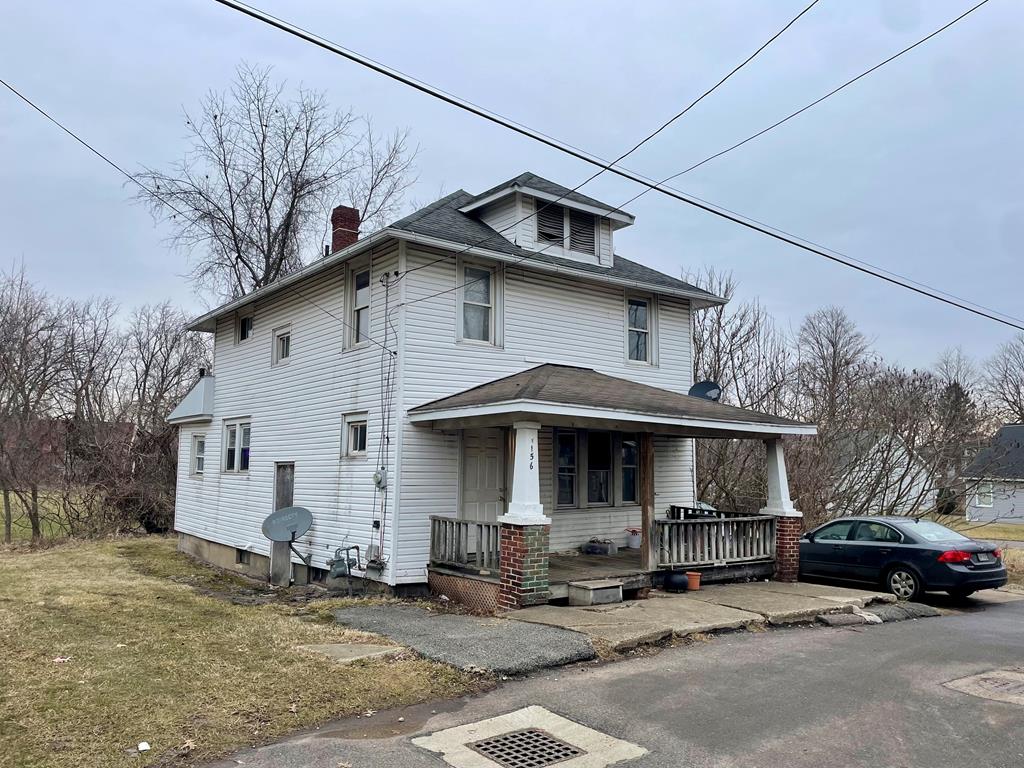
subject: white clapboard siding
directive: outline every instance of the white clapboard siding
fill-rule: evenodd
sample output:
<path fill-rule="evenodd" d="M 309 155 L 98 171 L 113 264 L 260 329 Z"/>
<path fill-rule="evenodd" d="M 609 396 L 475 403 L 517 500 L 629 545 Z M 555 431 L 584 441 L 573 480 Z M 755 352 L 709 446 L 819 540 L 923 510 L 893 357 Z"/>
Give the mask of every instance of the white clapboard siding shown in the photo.
<path fill-rule="evenodd" d="M 658 303 L 659 366 L 639 366 L 625 360 L 624 291 L 620 288 L 590 284 L 566 277 L 531 271 L 526 265 L 509 267 L 503 274 L 503 348 L 456 342 L 457 291 L 430 295 L 456 286 L 455 260 L 450 259 L 413 272 L 404 280 L 407 300 L 424 299 L 406 307 L 402 381 L 404 410 L 547 362 L 589 367 L 608 374 L 685 393 L 692 384 L 689 304 L 685 300 L 662 296 Z M 457 433 L 443 434 L 410 424 L 403 421 L 401 467 L 401 509 L 396 545 L 397 581 L 423 581 L 429 552 L 429 515 L 456 515 L 459 501 L 459 441 Z M 639 522 L 639 508 L 610 508 L 563 511 L 551 508 L 551 473 L 542 470 L 542 501 L 552 518 L 552 549 L 566 549 L 596 535 L 625 541 L 624 529 Z M 656 466 L 656 489 L 660 503 L 692 504 L 692 441 L 659 439 L 656 446 L 665 449 Z M 414 267 L 437 259 L 440 253 L 408 246 L 408 265 Z M 542 462 L 550 466 L 550 432 L 541 444 Z"/>
<path fill-rule="evenodd" d="M 345 268 L 340 266 L 262 301 L 255 306 L 252 338 L 236 344 L 233 318 L 218 321 L 215 339 L 215 418 L 209 425 L 182 428 L 176 504 L 175 530 L 230 546 L 269 554 L 269 544 L 260 531 L 262 521 L 273 509 L 274 462 L 295 462 L 294 504 L 311 509 L 315 526 L 296 548 L 313 556 L 312 565 L 323 568 L 338 546 L 356 544 L 364 548 L 371 542 L 375 495 L 372 480 L 381 431 L 380 387 L 381 349 L 371 344 L 345 350 L 345 327 L 337 318 L 345 318 Z M 244 474 L 221 473 L 223 421 L 247 416 L 252 425 L 250 470 Z M 378 279 L 384 272 L 397 270 L 397 247 L 373 253 L 371 316 L 371 336 L 381 340 L 384 335 L 383 289 Z M 341 457 L 343 415 L 361 412 L 368 413 L 367 458 Z M 284 325 L 291 326 L 291 356 L 286 365 L 271 366 L 272 330 Z M 206 472 L 202 478 L 188 476 L 192 434 L 206 434 Z M 391 557 L 393 506 L 386 521 L 384 557 Z M 388 465 L 394 475 L 394 449 Z"/>

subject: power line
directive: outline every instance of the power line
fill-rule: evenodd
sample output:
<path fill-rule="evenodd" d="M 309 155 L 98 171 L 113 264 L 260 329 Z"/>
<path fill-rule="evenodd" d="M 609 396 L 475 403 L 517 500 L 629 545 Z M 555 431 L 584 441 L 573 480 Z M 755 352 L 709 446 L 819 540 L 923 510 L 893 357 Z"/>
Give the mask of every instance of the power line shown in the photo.
<path fill-rule="evenodd" d="M 511 230 L 559 203 L 569 195 L 578 191 L 615 165 L 635 152 L 685 115 L 754 59 L 816 5 L 820 0 L 813 1 L 736 66 L 682 109 L 626 151 L 572 188 L 560 194 L 555 200 L 546 202 L 540 207 L 534 207 L 534 211 L 490 235 L 454 254 L 444 256 L 409 270 L 405 274 L 429 267 L 433 265 L 462 254 L 474 247 L 478 247 Z"/>
<path fill-rule="evenodd" d="M 194 223 L 196 222 L 166 200 L 163 196 L 151 189 L 137 178 L 77 134 L 63 124 L 5 80 L 0 79 L 0 84 L 6 88 L 34 110 L 44 117 L 77 142 L 133 183 L 160 201 L 177 214 Z M 296 292 L 306 301 L 351 330 L 355 331 L 355 327 L 311 299 L 296 287 Z M 390 355 L 396 355 L 394 351 L 367 335 L 365 339 L 387 351 Z"/>
<path fill-rule="evenodd" d="M 307 31 L 302 28 L 235 0 L 216 0 L 214 1 L 386 76 L 458 108 L 532 139 L 583 161 L 699 209 L 764 235 L 916 293 L 1019 330 L 1024 330 L 1024 326 L 922 288 L 840 257 L 807 241 L 676 189 L 651 180 L 635 172 L 614 165 L 603 159 L 467 101 Z M 942 29 L 952 25 L 988 1 L 983 0 Z"/>

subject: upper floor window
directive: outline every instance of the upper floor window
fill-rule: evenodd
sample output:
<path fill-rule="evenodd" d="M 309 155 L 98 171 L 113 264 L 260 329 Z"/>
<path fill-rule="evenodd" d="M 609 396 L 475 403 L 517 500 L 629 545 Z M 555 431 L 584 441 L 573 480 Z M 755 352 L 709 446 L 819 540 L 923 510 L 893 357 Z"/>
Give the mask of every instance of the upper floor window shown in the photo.
<path fill-rule="evenodd" d="M 553 244 L 562 246 L 564 249 L 591 255 L 596 254 L 597 228 L 596 217 L 591 214 L 548 203 L 538 199 L 534 202 L 537 207 L 537 244 Z"/>
<path fill-rule="evenodd" d="M 463 316 L 462 333 L 463 339 L 488 342 L 493 342 L 494 311 L 493 270 L 471 265 L 464 265 L 463 270 Z"/>
<path fill-rule="evenodd" d="M 457 263 L 458 306 L 457 329 L 457 340 L 462 341 L 480 342 L 500 346 L 502 342 L 501 315 L 502 283 L 499 271 L 495 267 L 463 261 L 459 259 Z"/>
<path fill-rule="evenodd" d="M 250 456 L 250 445 L 251 423 L 247 421 L 227 422 L 224 428 L 224 459 L 223 464 L 224 472 L 245 472 L 249 470 Z"/>
<path fill-rule="evenodd" d="M 281 365 L 287 363 L 290 357 L 291 339 L 290 325 L 285 327 L 274 330 L 273 352 L 273 365 Z"/>
<path fill-rule="evenodd" d="M 632 361 L 651 363 L 651 303 L 649 299 L 635 298 L 627 298 L 627 349 L 628 359 Z"/>
<path fill-rule="evenodd" d="M 205 452 L 206 440 L 205 435 L 198 434 L 193 436 L 192 441 L 191 475 L 203 475 L 205 466 Z"/>
<path fill-rule="evenodd" d="M 253 328 L 253 315 L 246 315 L 237 318 L 236 325 L 236 331 L 237 341 L 240 342 L 247 340 L 252 336 Z"/>
<path fill-rule="evenodd" d="M 369 266 L 365 268 L 353 270 L 351 274 L 352 286 L 350 294 L 349 328 L 352 344 L 356 345 L 368 341 L 369 337 L 370 315 L 370 282 L 371 272 Z"/>
<path fill-rule="evenodd" d="M 994 507 L 994 487 L 992 482 L 979 482 L 976 493 L 976 506 L 980 507 L 989 508 Z"/>

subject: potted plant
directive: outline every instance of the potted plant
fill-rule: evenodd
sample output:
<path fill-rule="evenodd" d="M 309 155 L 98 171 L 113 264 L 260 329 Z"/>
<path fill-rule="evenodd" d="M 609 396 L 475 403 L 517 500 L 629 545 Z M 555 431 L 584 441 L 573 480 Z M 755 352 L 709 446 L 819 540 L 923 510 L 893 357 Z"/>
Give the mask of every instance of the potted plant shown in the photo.
<path fill-rule="evenodd" d="M 628 535 L 628 549 L 640 549 L 642 545 L 642 537 L 640 528 L 633 527 L 625 528 L 625 531 Z"/>

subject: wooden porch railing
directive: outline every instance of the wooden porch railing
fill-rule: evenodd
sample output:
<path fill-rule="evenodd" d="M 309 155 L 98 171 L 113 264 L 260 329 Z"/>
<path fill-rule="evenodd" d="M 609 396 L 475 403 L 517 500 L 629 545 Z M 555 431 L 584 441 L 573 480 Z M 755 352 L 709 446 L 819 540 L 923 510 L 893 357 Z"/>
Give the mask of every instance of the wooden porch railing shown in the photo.
<path fill-rule="evenodd" d="M 499 571 L 500 524 L 494 522 L 482 522 L 439 516 L 430 516 L 430 564 L 464 569 Z"/>
<path fill-rule="evenodd" d="M 775 517 L 766 515 L 701 519 L 656 519 L 654 527 L 654 545 L 658 568 L 673 568 L 706 565 L 726 565 L 774 558 L 775 551 Z"/>

